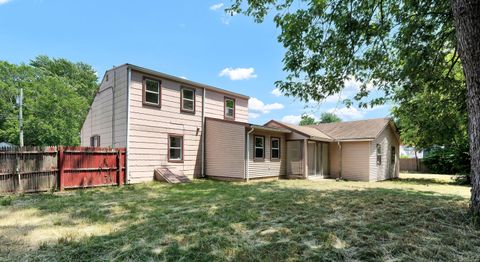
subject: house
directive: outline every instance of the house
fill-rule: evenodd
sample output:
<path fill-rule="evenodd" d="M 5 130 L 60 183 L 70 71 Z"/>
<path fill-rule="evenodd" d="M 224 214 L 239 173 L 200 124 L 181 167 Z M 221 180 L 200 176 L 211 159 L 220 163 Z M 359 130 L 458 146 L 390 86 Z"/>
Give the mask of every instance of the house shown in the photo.
<path fill-rule="evenodd" d="M 0 148 L 7 149 L 15 147 L 16 146 L 12 144 L 7 142 L 0 142 Z"/>
<path fill-rule="evenodd" d="M 159 167 L 179 170 L 190 177 L 205 177 L 228 180 L 246 180 L 264 178 L 319 178 L 338 177 L 355 180 L 374 181 L 397 177 L 399 140 L 395 126 L 390 119 L 378 119 L 309 126 L 298 126 L 272 120 L 264 125 L 248 124 L 248 96 L 180 78 L 130 64 L 125 64 L 106 71 L 81 130 L 81 146 L 127 147 L 127 183 L 134 183 L 153 180 L 154 169 Z"/>

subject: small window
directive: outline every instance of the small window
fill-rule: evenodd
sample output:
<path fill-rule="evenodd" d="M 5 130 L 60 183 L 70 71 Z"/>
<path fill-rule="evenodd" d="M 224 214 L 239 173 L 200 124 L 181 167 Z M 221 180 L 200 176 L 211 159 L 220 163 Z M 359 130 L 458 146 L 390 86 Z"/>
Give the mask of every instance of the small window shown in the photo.
<path fill-rule="evenodd" d="M 224 115 L 225 113 L 225 118 L 235 118 L 235 100 L 231 98 L 225 98 L 224 105 L 225 108 L 223 109 L 225 110 Z"/>
<path fill-rule="evenodd" d="M 191 112 L 195 112 L 195 90 L 190 88 L 182 88 L 181 91 L 181 111 Z"/>
<path fill-rule="evenodd" d="M 156 106 L 160 106 L 160 102 L 161 92 L 160 88 L 161 84 L 160 81 L 146 78 L 144 80 L 144 104 L 152 105 Z"/>
<path fill-rule="evenodd" d="M 391 148 L 391 163 L 394 164 L 396 160 L 396 151 L 395 151 L 396 149 L 393 145 Z"/>
<path fill-rule="evenodd" d="M 280 157 L 280 139 L 278 138 L 271 138 L 271 159 L 279 159 Z"/>
<path fill-rule="evenodd" d="M 262 136 L 255 136 L 255 142 L 254 146 L 255 152 L 254 157 L 257 159 L 264 159 L 264 137 Z"/>
<path fill-rule="evenodd" d="M 382 149 L 381 144 L 377 144 L 376 147 L 376 155 L 377 159 L 376 162 L 377 160 L 377 165 L 381 165 L 382 157 Z"/>
<path fill-rule="evenodd" d="M 169 145 L 168 160 L 171 162 L 179 162 L 183 161 L 183 136 L 176 135 L 172 135 L 170 136 L 169 137 Z"/>
<path fill-rule="evenodd" d="M 90 146 L 93 147 L 100 147 L 100 137 L 99 135 L 95 135 L 91 137 L 90 140 Z"/>

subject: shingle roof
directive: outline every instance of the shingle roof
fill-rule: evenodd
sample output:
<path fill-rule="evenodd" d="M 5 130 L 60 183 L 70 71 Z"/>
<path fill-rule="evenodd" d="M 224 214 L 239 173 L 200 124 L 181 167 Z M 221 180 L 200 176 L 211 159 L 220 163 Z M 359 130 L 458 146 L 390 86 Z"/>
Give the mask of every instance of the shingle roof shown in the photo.
<path fill-rule="evenodd" d="M 307 126 L 313 128 L 320 131 L 337 140 L 347 140 L 370 139 L 375 139 L 377 135 L 381 132 L 390 121 L 390 118 L 376 118 L 378 119 L 373 119 L 354 121 L 343 122 L 333 123 L 329 123 Z"/>
<path fill-rule="evenodd" d="M 283 126 L 284 127 L 296 132 L 299 133 L 309 136 L 311 139 L 325 141 L 333 141 L 332 137 L 329 136 L 323 132 L 311 126 L 300 126 L 274 120 L 271 120 Z"/>

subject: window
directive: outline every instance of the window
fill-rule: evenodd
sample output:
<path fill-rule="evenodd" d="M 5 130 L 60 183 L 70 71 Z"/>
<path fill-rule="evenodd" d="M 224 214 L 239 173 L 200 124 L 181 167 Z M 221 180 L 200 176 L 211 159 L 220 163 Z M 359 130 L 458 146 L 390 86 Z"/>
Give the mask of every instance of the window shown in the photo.
<path fill-rule="evenodd" d="M 382 151 L 381 144 L 377 144 L 376 147 L 376 153 L 377 161 L 377 165 L 381 165 L 382 155 Z"/>
<path fill-rule="evenodd" d="M 143 85 L 143 92 L 144 90 L 143 99 L 143 103 L 148 105 L 159 106 L 159 108 L 161 104 L 160 100 L 161 94 L 161 82 L 158 80 L 156 80 L 148 78 L 144 78 Z"/>
<path fill-rule="evenodd" d="M 280 138 L 273 138 L 272 136 L 271 141 L 271 159 L 279 159 L 280 157 Z"/>
<path fill-rule="evenodd" d="M 255 136 L 255 141 L 254 148 L 255 152 L 254 157 L 256 159 L 264 159 L 264 137 L 262 136 Z"/>
<path fill-rule="evenodd" d="M 235 118 L 235 99 L 225 97 L 224 104 L 224 114 L 225 118 Z"/>
<path fill-rule="evenodd" d="M 168 157 L 168 161 L 171 162 L 182 162 L 183 160 L 183 136 L 179 135 L 171 135 L 169 136 Z"/>
<path fill-rule="evenodd" d="M 391 162 L 392 164 L 395 163 L 396 159 L 396 153 L 395 149 L 396 150 L 394 146 L 392 146 L 391 149 Z"/>
<path fill-rule="evenodd" d="M 90 140 L 90 146 L 93 147 L 100 147 L 100 137 L 99 135 L 95 135 L 91 137 Z"/>
<path fill-rule="evenodd" d="M 195 91 L 194 89 L 182 87 L 181 90 L 181 111 L 190 112 L 195 112 Z"/>

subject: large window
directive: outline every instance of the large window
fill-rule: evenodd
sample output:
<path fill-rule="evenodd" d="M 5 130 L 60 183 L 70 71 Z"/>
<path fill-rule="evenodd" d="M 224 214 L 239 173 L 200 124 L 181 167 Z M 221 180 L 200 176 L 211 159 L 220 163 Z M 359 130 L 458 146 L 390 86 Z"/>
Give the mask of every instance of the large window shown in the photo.
<path fill-rule="evenodd" d="M 100 137 L 99 135 L 95 135 L 91 137 L 90 138 L 90 146 L 93 147 L 100 147 Z"/>
<path fill-rule="evenodd" d="M 279 159 L 280 157 L 280 138 L 276 138 L 272 137 L 271 140 L 271 159 Z"/>
<path fill-rule="evenodd" d="M 376 144 L 376 156 L 377 160 L 376 158 L 377 165 L 381 165 L 382 159 L 382 149 L 381 144 Z"/>
<path fill-rule="evenodd" d="M 143 103 L 148 105 L 159 106 L 160 108 L 161 102 L 161 82 L 158 80 L 156 80 L 148 78 L 144 78 L 143 85 L 143 92 L 144 90 L 143 99 Z"/>
<path fill-rule="evenodd" d="M 181 111 L 190 112 L 195 112 L 195 91 L 194 89 L 182 87 L 181 92 Z"/>
<path fill-rule="evenodd" d="M 235 99 L 231 98 L 225 97 L 224 104 L 224 114 L 225 118 L 235 118 Z"/>
<path fill-rule="evenodd" d="M 262 136 L 255 136 L 254 139 L 255 143 L 254 144 L 254 152 L 255 150 L 254 157 L 256 159 L 264 159 L 265 154 L 265 145 L 264 141 L 266 139 Z"/>
<path fill-rule="evenodd" d="M 168 154 L 168 161 L 171 162 L 182 162 L 183 160 L 183 136 L 179 135 L 169 135 Z"/>

